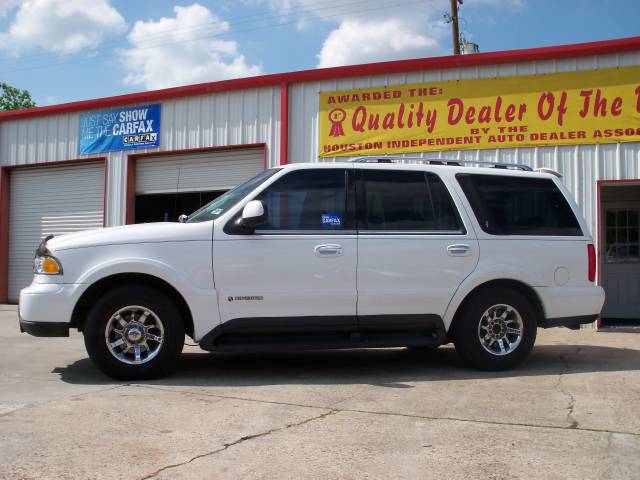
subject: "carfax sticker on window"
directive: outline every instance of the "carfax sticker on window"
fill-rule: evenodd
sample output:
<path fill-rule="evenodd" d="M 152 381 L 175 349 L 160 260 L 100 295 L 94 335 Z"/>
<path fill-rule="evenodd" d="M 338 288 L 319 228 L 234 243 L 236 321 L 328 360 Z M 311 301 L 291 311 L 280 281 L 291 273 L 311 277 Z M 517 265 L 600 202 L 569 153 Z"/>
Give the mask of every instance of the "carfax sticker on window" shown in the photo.
<path fill-rule="evenodd" d="M 322 227 L 329 228 L 337 228 L 341 227 L 342 223 L 341 215 L 334 213 L 322 213 L 321 216 L 321 223 Z"/>

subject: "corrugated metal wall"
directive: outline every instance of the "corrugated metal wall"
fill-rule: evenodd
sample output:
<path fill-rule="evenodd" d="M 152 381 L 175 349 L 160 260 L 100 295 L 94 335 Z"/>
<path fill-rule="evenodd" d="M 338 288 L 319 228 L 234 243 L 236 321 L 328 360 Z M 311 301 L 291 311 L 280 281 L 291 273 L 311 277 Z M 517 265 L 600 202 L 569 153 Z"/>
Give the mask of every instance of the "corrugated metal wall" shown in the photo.
<path fill-rule="evenodd" d="M 318 160 L 319 92 L 402 84 L 464 79 L 502 77 L 586 70 L 640 64 L 640 52 L 623 53 L 556 60 L 435 70 L 315 82 L 292 85 L 289 92 L 289 162 L 314 162 Z M 527 164 L 533 168 L 545 167 L 552 168 L 563 174 L 563 180 L 580 206 L 592 232 L 595 233 L 597 218 L 596 180 L 607 179 L 640 178 L 640 143 L 625 143 L 621 144 L 570 146 L 431 152 L 427 155 L 470 160 L 510 162 Z"/>
<path fill-rule="evenodd" d="M 267 143 L 268 166 L 277 165 L 279 157 L 280 119 L 280 87 L 269 87 L 182 98 L 162 102 L 161 151 L 236 144 Z M 458 68 L 292 84 L 289 93 L 289 163 L 318 161 L 319 92 L 366 87 L 460 79 L 485 78 L 585 70 L 640 64 L 640 52 L 623 53 L 556 60 Z M 574 195 L 593 231 L 596 226 L 596 179 L 640 178 L 640 143 L 455 151 L 437 155 L 457 158 L 525 163 L 533 167 L 549 167 L 561 171 L 567 186 Z M 28 119 L 0 122 L 0 164 L 28 164 L 58 161 L 78 158 L 79 112 Z M 109 158 L 107 225 L 124 224 L 124 213 L 127 152 L 111 152 L 105 155 Z"/>
<path fill-rule="evenodd" d="M 280 119 L 280 87 L 268 87 L 181 98 L 162 102 L 161 131 L 161 149 L 138 150 L 134 152 L 177 150 L 213 146 L 261 143 L 267 143 L 267 159 L 270 166 L 276 165 L 279 159 Z M 78 151 L 79 121 L 80 113 L 72 113 L 0 122 L 0 164 L 17 165 L 60 161 L 80 158 Z M 133 151 L 122 151 L 81 157 L 86 158 L 107 156 L 109 161 L 107 220 L 107 226 L 123 224 L 125 220 L 125 191 L 127 155 Z"/>

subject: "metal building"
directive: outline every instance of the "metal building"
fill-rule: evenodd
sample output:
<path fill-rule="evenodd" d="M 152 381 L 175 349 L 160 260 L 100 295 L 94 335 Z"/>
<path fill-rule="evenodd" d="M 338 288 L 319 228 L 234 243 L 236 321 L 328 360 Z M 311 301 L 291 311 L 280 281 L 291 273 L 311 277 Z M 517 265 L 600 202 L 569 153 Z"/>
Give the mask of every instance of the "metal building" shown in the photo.
<path fill-rule="evenodd" d="M 33 252 L 45 234 L 57 234 L 90 228 L 156 220 L 174 220 L 179 213 L 188 212 L 264 169 L 292 162 L 318 162 L 320 121 L 319 96 L 322 92 L 450 80 L 538 75 L 640 65 L 640 37 L 563 46 L 378 63 L 253 77 L 0 113 L 0 301 L 16 302 L 19 290 L 30 281 Z M 535 168 L 546 167 L 559 171 L 585 216 L 598 245 L 599 280 L 607 290 L 606 314 L 620 318 L 640 318 L 640 256 L 638 252 L 638 218 L 640 214 L 640 142 L 463 150 L 434 153 L 443 157 L 482 161 L 523 163 Z M 161 117 L 157 147 L 114 150 L 82 155 L 80 130 L 86 114 L 151 103 L 160 105 Z M 625 247 L 625 260 L 617 262 L 602 240 L 608 228 L 628 235 Z"/>

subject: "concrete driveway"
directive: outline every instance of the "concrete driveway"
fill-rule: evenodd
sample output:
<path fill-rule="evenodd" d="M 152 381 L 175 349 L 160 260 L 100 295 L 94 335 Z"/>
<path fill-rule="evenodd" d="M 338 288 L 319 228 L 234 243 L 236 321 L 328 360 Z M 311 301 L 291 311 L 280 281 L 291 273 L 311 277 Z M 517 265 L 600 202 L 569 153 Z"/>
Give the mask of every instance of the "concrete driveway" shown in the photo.
<path fill-rule="evenodd" d="M 100 374 L 87 358 L 81 336 L 74 332 L 70 338 L 41 339 L 18 333 L 15 307 L 0 306 L 0 479 L 62 478 L 139 479 L 305 478 L 332 479 L 386 478 L 553 479 L 640 479 L 640 335 L 629 333 L 597 333 L 593 331 L 540 330 L 537 344 L 529 360 L 515 372 L 485 373 L 466 369 L 450 346 L 426 353 L 399 349 L 242 355 L 212 355 L 186 346 L 176 373 L 166 379 L 138 384 L 120 384 Z"/>

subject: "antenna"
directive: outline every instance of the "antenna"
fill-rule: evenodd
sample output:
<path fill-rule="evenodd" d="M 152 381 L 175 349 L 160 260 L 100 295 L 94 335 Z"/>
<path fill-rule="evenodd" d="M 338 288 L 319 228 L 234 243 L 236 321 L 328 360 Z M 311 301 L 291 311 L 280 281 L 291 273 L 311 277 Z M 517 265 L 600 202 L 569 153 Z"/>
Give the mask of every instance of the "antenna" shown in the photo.
<path fill-rule="evenodd" d="M 477 43 L 471 42 L 467 40 L 464 34 L 460 34 L 460 42 L 461 54 L 472 54 L 479 53 L 479 47 Z"/>

